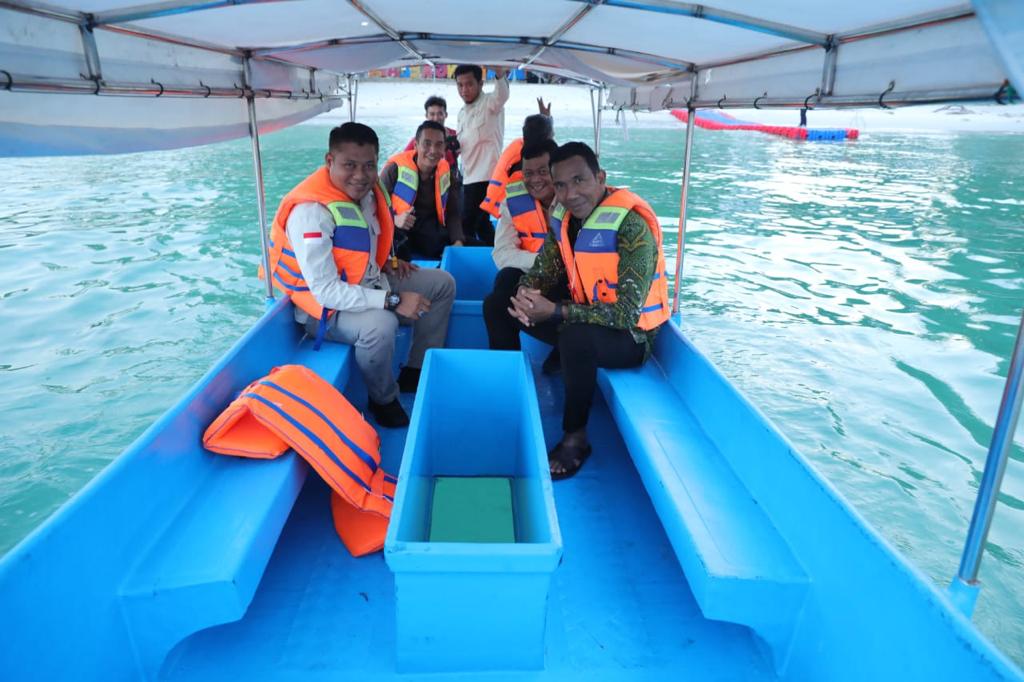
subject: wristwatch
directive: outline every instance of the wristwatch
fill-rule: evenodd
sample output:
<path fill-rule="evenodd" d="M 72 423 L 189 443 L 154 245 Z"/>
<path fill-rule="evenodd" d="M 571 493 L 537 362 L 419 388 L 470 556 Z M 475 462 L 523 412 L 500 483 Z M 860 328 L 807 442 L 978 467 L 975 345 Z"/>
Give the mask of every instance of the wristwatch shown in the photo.
<path fill-rule="evenodd" d="M 400 295 L 396 293 L 390 293 L 386 296 L 384 308 L 387 310 L 394 312 L 397 308 L 401 301 Z"/>

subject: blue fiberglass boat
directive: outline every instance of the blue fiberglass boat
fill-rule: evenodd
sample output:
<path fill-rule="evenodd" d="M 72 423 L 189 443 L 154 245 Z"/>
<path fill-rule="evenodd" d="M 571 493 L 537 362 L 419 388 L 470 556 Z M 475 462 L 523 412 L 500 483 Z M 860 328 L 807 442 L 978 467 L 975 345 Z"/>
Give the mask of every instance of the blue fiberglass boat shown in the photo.
<path fill-rule="evenodd" d="M 65 506 L 0 561 L 0 676 L 5 680 L 163 679 L 417 679 L 1024 680 L 1024 675 L 971 624 L 979 560 L 1020 406 L 1024 343 L 1019 336 L 961 568 L 948 591 L 938 590 L 873 531 L 682 334 L 677 317 L 659 333 L 653 359 L 639 370 L 603 371 L 590 429 L 596 452 L 578 477 L 552 487 L 540 456 L 558 434 L 560 384 L 537 371 L 541 347 L 518 354 L 486 352 L 479 304 L 494 273 L 487 249 L 449 249 L 439 265 L 455 275 L 459 288 L 446 350 L 430 351 L 408 430 L 381 430 L 384 467 L 400 476 L 385 552 L 357 559 L 343 551 L 328 514 L 329 491 L 294 453 L 264 462 L 212 455 L 200 446 L 203 430 L 245 385 L 280 364 L 304 363 L 359 404 L 366 397 L 348 347 L 332 343 L 315 352 L 293 320 L 290 302 L 269 300 L 266 313 L 185 396 Z M 672 2 L 522 0 L 509 7 L 464 7 L 455 2 L 222 0 L 130 6 L 104 0 L 64 0 L 59 7 L 0 0 L 0 155 L 119 152 L 199 144 L 251 134 L 263 241 L 266 234 L 258 135 L 347 102 L 355 117 L 357 72 L 398 64 L 445 60 L 520 65 L 589 82 L 597 95 L 595 142 L 599 147 L 600 104 L 640 108 L 871 106 L 1009 97 L 1024 81 L 1024 6 L 991 0 L 965 5 L 921 0 L 901 5 L 866 0 L 819 18 L 816 4 L 797 0 L 777 9 L 731 0 L 716 8 Z M 516 492 L 517 543 L 430 543 L 423 535 L 424 476 L 500 455 L 508 456 Z M 456 389 L 486 398 L 496 381 L 517 398 L 515 410 L 472 399 L 457 432 L 435 416 Z M 687 126 L 679 242 L 682 247 L 693 130 Z"/>

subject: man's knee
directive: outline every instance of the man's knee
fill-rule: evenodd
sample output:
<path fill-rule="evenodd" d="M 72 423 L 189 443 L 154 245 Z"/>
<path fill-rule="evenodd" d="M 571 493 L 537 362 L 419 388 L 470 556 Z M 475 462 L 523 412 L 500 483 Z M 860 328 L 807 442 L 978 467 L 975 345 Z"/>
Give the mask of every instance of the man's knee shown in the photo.
<path fill-rule="evenodd" d="M 439 291 L 438 300 L 454 300 L 456 295 L 456 282 L 454 278 L 449 272 L 441 270 L 436 270 L 439 281 L 438 287 Z"/>
<path fill-rule="evenodd" d="M 559 332 L 558 345 L 561 354 L 565 357 L 572 357 L 580 354 L 592 352 L 594 341 L 593 324 L 565 324 Z"/>
<path fill-rule="evenodd" d="M 519 271 L 512 268 L 504 268 L 496 275 L 491 292 L 484 298 L 484 308 L 496 308 L 507 306 L 509 300 L 514 294 L 513 288 L 518 281 L 518 277 L 515 278 L 515 282 L 509 282 L 512 278 L 511 273 L 518 273 Z"/>
<path fill-rule="evenodd" d="M 432 303 L 450 301 L 454 300 L 456 292 L 456 285 L 454 277 L 448 272 L 438 269 L 421 269 L 416 271 L 416 275 L 421 281 L 422 285 L 420 289 Z"/>
<path fill-rule="evenodd" d="M 518 288 L 518 284 L 524 273 L 520 269 L 512 267 L 506 267 L 499 271 L 495 279 L 494 288 L 494 292 L 507 292 L 509 296 L 513 296 Z"/>
<path fill-rule="evenodd" d="M 394 313 L 386 310 L 367 311 L 367 312 L 365 324 L 359 329 L 356 344 L 365 347 L 385 347 L 394 344 L 399 323 L 398 318 Z"/>

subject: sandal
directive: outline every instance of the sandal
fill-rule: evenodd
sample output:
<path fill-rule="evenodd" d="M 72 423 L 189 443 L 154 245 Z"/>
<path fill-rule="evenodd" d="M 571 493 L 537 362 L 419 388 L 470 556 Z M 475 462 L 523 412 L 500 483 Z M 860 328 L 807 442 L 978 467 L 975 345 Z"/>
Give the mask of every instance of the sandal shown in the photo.
<path fill-rule="evenodd" d="M 589 444 L 584 447 L 566 445 L 561 441 L 548 455 L 549 469 L 552 480 L 561 480 L 569 478 L 575 475 L 583 465 L 592 452 L 592 448 Z M 563 471 L 558 472 L 550 471 L 550 466 L 557 463 Z"/>

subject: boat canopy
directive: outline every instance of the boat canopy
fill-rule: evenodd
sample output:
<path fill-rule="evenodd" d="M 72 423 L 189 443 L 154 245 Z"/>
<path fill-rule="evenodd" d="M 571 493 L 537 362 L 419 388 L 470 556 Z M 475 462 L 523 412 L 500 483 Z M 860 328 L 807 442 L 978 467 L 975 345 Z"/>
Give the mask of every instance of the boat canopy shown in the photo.
<path fill-rule="evenodd" d="M 668 0 L 527 0 L 468 3 L 457 0 L 180 0 L 135 6 L 128 0 L 59 0 L 54 6 L 15 0 L 0 0 L 0 155 L 118 152 L 186 146 L 243 136 L 248 132 L 246 97 L 259 99 L 257 113 L 262 133 L 292 124 L 340 105 L 352 97 L 352 74 L 393 66 L 463 62 L 526 67 L 607 88 L 606 106 L 648 110 L 682 107 L 892 106 L 899 104 L 1006 98 L 1014 59 L 1021 59 L 1021 4 L 1000 0 L 952 3 L 947 0 L 869 0 L 825 6 L 812 0 L 764 3 L 751 0 L 716 0 L 714 7 Z"/>

